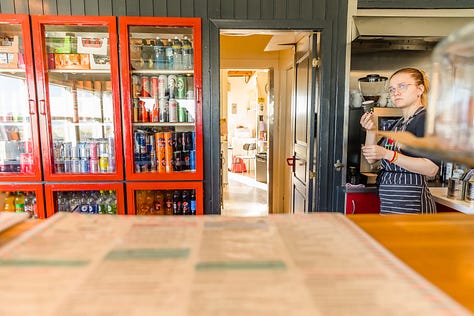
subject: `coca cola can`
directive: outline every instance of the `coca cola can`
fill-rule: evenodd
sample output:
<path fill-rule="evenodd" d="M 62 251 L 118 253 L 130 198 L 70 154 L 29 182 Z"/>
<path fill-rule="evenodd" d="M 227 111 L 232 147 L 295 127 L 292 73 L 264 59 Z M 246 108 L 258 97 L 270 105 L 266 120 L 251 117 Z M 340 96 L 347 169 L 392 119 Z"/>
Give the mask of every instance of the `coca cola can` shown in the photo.
<path fill-rule="evenodd" d="M 141 88 L 140 95 L 143 97 L 150 97 L 151 95 L 151 90 L 150 81 L 149 77 L 145 76 L 141 76 L 140 79 Z"/>
<path fill-rule="evenodd" d="M 154 76 L 152 77 L 151 78 L 151 96 L 154 98 L 158 98 L 159 96 L 159 81 L 158 77 Z"/>
<path fill-rule="evenodd" d="M 23 173 L 32 173 L 33 171 L 33 159 L 32 154 L 28 153 L 20 153 L 20 172 Z"/>
<path fill-rule="evenodd" d="M 158 97 L 160 98 L 164 98 L 166 95 L 167 82 L 168 80 L 166 75 L 160 75 L 158 78 Z"/>
<path fill-rule="evenodd" d="M 98 157 L 98 142 L 94 141 L 90 141 L 92 142 L 89 142 L 89 154 L 91 159 L 97 159 Z"/>

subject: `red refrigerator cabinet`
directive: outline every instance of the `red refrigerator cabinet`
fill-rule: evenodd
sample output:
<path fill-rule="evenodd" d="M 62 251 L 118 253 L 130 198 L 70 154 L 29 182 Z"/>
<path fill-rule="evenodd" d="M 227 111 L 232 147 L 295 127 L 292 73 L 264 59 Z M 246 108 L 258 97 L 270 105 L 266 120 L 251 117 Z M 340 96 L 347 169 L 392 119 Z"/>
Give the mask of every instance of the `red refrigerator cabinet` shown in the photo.
<path fill-rule="evenodd" d="M 104 181 L 123 180 L 123 170 L 120 105 L 116 18 L 103 16 L 32 16 L 32 25 L 38 99 L 40 129 L 43 160 L 44 180 L 61 182 L 80 181 Z"/>
<path fill-rule="evenodd" d="M 17 181 L 34 182 L 41 182 L 41 166 L 36 99 L 33 59 L 30 31 L 29 15 L 0 15 L 0 181 L 9 183 Z"/>
<path fill-rule="evenodd" d="M 202 80 L 201 59 L 201 19 L 195 18 L 120 17 L 119 22 L 120 29 L 122 85 L 122 105 L 123 113 L 126 180 L 183 181 L 203 181 L 202 161 L 203 154 L 202 145 L 201 84 Z"/>

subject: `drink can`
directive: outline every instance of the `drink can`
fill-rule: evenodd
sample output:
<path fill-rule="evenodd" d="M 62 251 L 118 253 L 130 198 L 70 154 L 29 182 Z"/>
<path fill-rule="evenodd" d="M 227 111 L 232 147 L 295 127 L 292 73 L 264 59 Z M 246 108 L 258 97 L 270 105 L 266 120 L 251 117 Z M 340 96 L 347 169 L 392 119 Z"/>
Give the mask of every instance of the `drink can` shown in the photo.
<path fill-rule="evenodd" d="M 88 145 L 86 142 L 80 142 L 78 145 L 78 154 L 80 159 L 89 159 L 90 155 Z"/>
<path fill-rule="evenodd" d="M 180 151 L 176 151 L 174 152 L 173 153 L 173 170 L 176 171 L 182 171 L 182 152 Z"/>
<path fill-rule="evenodd" d="M 195 150 L 191 150 L 193 151 L 190 151 L 189 160 L 190 170 L 196 170 L 196 154 Z"/>
<path fill-rule="evenodd" d="M 63 163 L 63 172 L 66 173 L 71 173 L 72 171 L 72 162 L 70 158 L 68 157 L 66 158 L 64 158 Z"/>
<path fill-rule="evenodd" d="M 165 146 L 165 170 L 167 173 L 172 172 L 173 168 L 172 166 L 173 158 L 173 133 L 171 132 L 164 132 Z"/>
<path fill-rule="evenodd" d="M 157 158 L 156 153 L 157 152 L 154 151 L 150 152 L 150 159 L 149 170 L 152 172 L 156 172 L 157 170 Z"/>
<path fill-rule="evenodd" d="M 155 135 L 153 134 L 147 134 L 146 137 L 146 153 L 151 154 L 149 153 L 155 152 Z"/>
<path fill-rule="evenodd" d="M 178 102 L 174 98 L 169 100 L 169 122 L 177 122 L 177 116 L 178 106 Z"/>
<path fill-rule="evenodd" d="M 70 155 L 71 159 L 75 158 L 79 158 L 78 152 L 78 148 L 75 146 L 71 146 L 70 149 Z"/>
<path fill-rule="evenodd" d="M 165 173 L 166 171 L 165 165 L 166 167 L 165 149 L 166 145 L 164 133 L 160 132 L 155 134 L 155 139 L 156 143 L 155 147 L 157 148 L 157 171 L 161 173 Z"/>
<path fill-rule="evenodd" d="M 72 158 L 71 159 L 71 172 L 74 173 L 80 173 L 80 160 L 76 157 Z"/>
<path fill-rule="evenodd" d="M 109 164 L 108 160 L 108 156 L 106 155 L 99 157 L 99 172 L 103 173 L 108 171 L 108 164 Z"/>
<path fill-rule="evenodd" d="M 61 157 L 66 158 L 71 158 L 72 156 L 72 143 L 70 142 L 63 142 L 61 148 Z"/>
<path fill-rule="evenodd" d="M 187 82 L 186 77 L 185 77 L 182 75 L 178 75 L 177 78 L 177 98 L 180 99 L 184 99 L 186 96 L 187 86 Z"/>
<path fill-rule="evenodd" d="M 134 136 L 135 140 L 134 149 L 134 153 L 143 154 L 141 153 L 146 153 L 146 134 L 142 131 L 136 131 Z"/>
<path fill-rule="evenodd" d="M 158 78 L 158 97 L 160 98 L 164 98 L 166 95 L 167 83 L 168 79 L 166 75 L 160 75 Z"/>
<path fill-rule="evenodd" d="M 135 172 L 137 173 L 141 173 L 141 172 L 142 154 L 138 153 L 134 153 L 134 160 Z"/>
<path fill-rule="evenodd" d="M 173 147 L 173 151 L 179 151 L 183 150 L 183 143 L 182 132 L 175 132 L 171 135 L 173 135 L 173 143 L 172 141 Z"/>
<path fill-rule="evenodd" d="M 151 96 L 151 92 L 150 81 L 149 77 L 145 76 L 141 76 L 140 79 L 141 88 L 140 95 L 143 97 L 149 97 Z"/>
<path fill-rule="evenodd" d="M 107 155 L 108 152 L 107 147 L 107 142 L 105 140 L 101 139 L 99 143 L 99 157 L 101 157 L 105 155 Z"/>
<path fill-rule="evenodd" d="M 157 76 L 153 76 L 152 78 L 151 76 L 151 96 L 154 98 L 158 98 L 159 96 L 159 80 Z"/>
<path fill-rule="evenodd" d="M 114 156 L 109 156 L 108 162 L 108 166 L 107 171 L 110 172 L 114 172 L 115 170 L 115 164 L 116 160 Z"/>
<path fill-rule="evenodd" d="M 167 98 L 160 98 L 159 101 L 159 121 L 162 122 L 168 122 L 169 120 L 169 106 Z"/>
<path fill-rule="evenodd" d="M 91 159 L 97 159 L 98 157 L 98 142 L 94 141 L 90 141 L 89 144 L 89 154 Z"/>
<path fill-rule="evenodd" d="M 32 154 L 28 153 L 20 153 L 20 172 L 23 173 L 32 173 L 33 171 L 33 159 Z"/>
<path fill-rule="evenodd" d="M 195 149 L 195 132 L 185 132 L 183 133 L 184 143 L 184 150 L 190 151 Z"/>
<path fill-rule="evenodd" d="M 33 151 L 33 145 L 32 141 L 24 141 L 23 145 L 24 153 L 32 153 Z"/>
<path fill-rule="evenodd" d="M 177 76 L 175 75 L 169 75 L 168 78 L 168 84 L 169 98 L 175 98 L 176 94 L 177 84 Z"/>
<path fill-rule="evenodd" d="M 91 156 L 91 159 L 89 161 L 89 167 L 90 173 L 98 173 L 99 171 L 99 159 L 97 159 L 97 157 L 92 158 Z"/>
<path fill-rule="evenodd" d="M 115 141 L 114 137 L 107 137 L 107 152 L 110 158 L 111 157 L 115 157 Z"/>
<path fill-rule="evenodd" d="M 189 170 L 190 168 L 190 151 L 184 151 L 186 150 L 182 151 L 182 170 Z"/>
<path fill-rule="evenodd" d="M 89 158 L 83 158 L 81 159 L 80 160 L 80 173 L 89 173 L 90 171 L 90 165 Z"/>
<path fill-rule="evenodd" d="M 178 114 L 178 122 L 187 122 L 187 111 L 185 107 L 179 107 Z"/>

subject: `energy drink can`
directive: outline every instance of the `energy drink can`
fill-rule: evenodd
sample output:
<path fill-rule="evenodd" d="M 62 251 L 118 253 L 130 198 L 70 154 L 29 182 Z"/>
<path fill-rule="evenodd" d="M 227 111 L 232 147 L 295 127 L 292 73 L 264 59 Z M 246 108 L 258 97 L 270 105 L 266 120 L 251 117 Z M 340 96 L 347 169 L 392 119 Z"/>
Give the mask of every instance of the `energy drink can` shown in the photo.
<path fill-rule="evenodd" d="M 97 159 L 98 157 L 98 142 L 94 141 L 90 141 L 89 144 L 89 150 L 90 158 L 93 159 Z"/>
<path fill-rule="evenodd" d="M 90 165 L 89 158 L 81 158 L 80 161 L 80 173 L 89 173 L 90 171 Z"/>
<path fill-rule="evenodd" d="M 169 122 L 169 115 L 168 117 L 169 111 L 169 107 L 167 98 L 160 98 L 159 101 L 159 121 L 162 122 Z"/>
<path fill-rule="evenodd" d="M 170 99 L 169 102 L 169 122 L 177 122 L 177 116 L 178 102 L 175 100 L 177 99 Z"/>
<path fill-rule="evenodd" d="M 173 133 L 171 132 L 164 132 L 165 148 L 165 172 L 169 173 L 173 171 L 173 166 L 172 168 L 173 162 Z"/>
<path fill-rule="evenodd" d="M 104 173 L 108 171 L 108 166 L 109 162 L 108 159 L 108 155 L 104 154 L 106 155 L 100 157 L 99 160 L 99 172 Z"/>
<path fill-rule="evenodd" d="M 193 151 L 190 151 L 189 160 L 190 170 L 191 170 L 195 171 L 196 169 L 196 154 L 195 150 L 191 150 Z"/>
<path fill-rule="evenodd" d="M 134 153 L 138 154 L 145 153 L 146 153 L 146 134 L 142 131 L 136 131 L 134 137 Z"/>
<path fill-rule="evenodd" d="M 159 96 L 159 80 L 157 76 L 153 76 L 152 78 L 151 76 L 151 96 L 154 98 L 158 98 Z"/>
<path fill-rule="evenodd" d="M 190 168 L 190 151 L 182 151 L 182 170 L 189 170 Z"/>
<path fill-rule="evenodd" d="M 150 81 L 149 77 L 145 76 L 141 76 L 140 79 L 141 88 L 140 95 L 143 97 L 150 97 L 151 95 L 151 90 Z"/>
<path fill-rule="evenodd" d="M 184 150 L 189 151 L 194 150 L 195 148 L 195 132 L 185 132 L 183 133 L 184 145 Z"/>
<path fill-rule="evenodd" d="M 187 116 L 188 117 L 186 108 L 181 106 L 180 105 L 178 112 L 178 122 L 187 122 L 188 120 Z"/>
<path fill-rule="evenodd" d="M 182 171 L 182 152 L 180 151 L 176 151 L 174 152 L 173 153 L 173 170 L 176 171 Z"/>
<path fill-rule="evenodd" d="M 160 75 L 158 78 L 158 97 L 160 98 L 164 98 L 166 95 L 167 84 L 168 79 L 166 75 Z"/>
<path fill-rule="evenodd" d="M 183 136 L 182 132 L 176 132 L 174 133 L 173 134 L 173 151 L 182 151 L 183 149 Z"/>
<path fill-rule="evenodd" d="M 80 159 L 89 159 L 90 156 L 89 151 L 88 144 L 84 142 L 80 142 L 78 145 L 78 154 Z"/>
<path fill-rule="evenodd" d="M 92 156 L 89 162 L 89 167 L 90 173 L 98 173 L 99 171 L 99 159 L 96 158 L 98 157 L 92 158 Z"/>
<path fill-rule="evenodd" d="M 182 75 L 178 75 L 177 78 L 177 96 L 175 96 L 179 99 L 184 99 L 186 96 L 187 86 L 187 82 L 186 77 L 185 77 Z"/>
<path fill-rule="evenodd" d="M 164 133 L 160 132 L 155 134 L 155 138 L 157 153 L 157 171 L 160 173 L 165 173 L 166 171 L 166 162 L 165 149 L 166 145 Z"/>
<path fill-rule="evenodd" d="M 168 78 L 168 86 L 169 98 L 175 98 L 177 90 L 177 76 L 175 75 L 169 75 Z"/>

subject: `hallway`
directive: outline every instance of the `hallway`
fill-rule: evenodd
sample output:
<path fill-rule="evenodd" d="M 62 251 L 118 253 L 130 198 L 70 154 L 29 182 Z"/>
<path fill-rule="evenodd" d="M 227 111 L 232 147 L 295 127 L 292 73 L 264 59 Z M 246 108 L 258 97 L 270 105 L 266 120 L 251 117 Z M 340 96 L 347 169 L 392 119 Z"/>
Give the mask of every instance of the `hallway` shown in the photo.
<path fill-rule="evenodd" d="M 228 172 L 228 184 L 224 186 L 223 191 L 224 207 L 221 212 L 221 215 L 226 216 L 268 216 L 267 193 L 267 184 L 255 181 L 254 169 L 246 173 L 238 173 Z"/>

